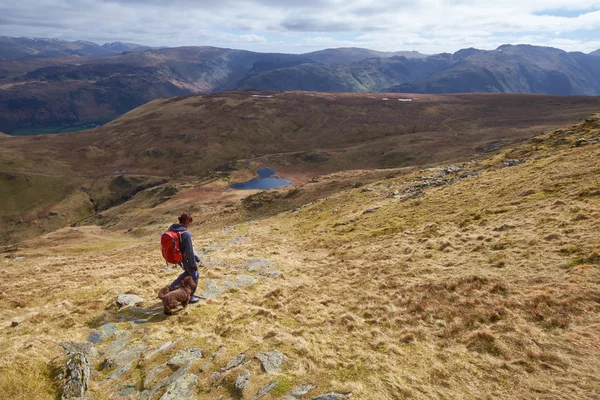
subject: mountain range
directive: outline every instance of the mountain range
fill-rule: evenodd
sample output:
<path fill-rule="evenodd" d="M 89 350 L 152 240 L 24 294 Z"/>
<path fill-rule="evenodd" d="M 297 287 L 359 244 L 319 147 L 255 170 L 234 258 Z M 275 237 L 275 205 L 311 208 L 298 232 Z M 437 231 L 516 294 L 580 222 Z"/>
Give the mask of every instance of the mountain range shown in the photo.
<path fill-rule="evenodd" d="M 52 57 L 73 55 L 82 56 L 109 56 L 121 53 L 127 51 L 141 51 L 153 48 L 151 47 L 133 43 L 119 42 L 106 43 L 102 45 L 87 41 L 70 41 L 53 38 L 37 38 L 23 37 L 17 38 L 5 36 L 0 36 L 0 60 L 8 60 L 22 58 L 48 58 Z"/>
<path fill-rule="evenodd" d="M 447 53 L 428 56 L 415 52 L 388 53 L 356 48 L 329 49 L 305 54 L 262 53 L 211 47 L 183 47 L 140 50 L 136 45 L 119 43 L 100 46 L 86 42 L 56 42 L 72 52 L 74 44 L 80 45 L 78 52 L 88 54 L 99 49 L 105 56 L 74 55 L 45 58 L 24 58 L 0 61 L 0 131 L 17 134 L 79 130 L 99 125 L 154 99 L 180 95 L 246 89 L 285 91 L 447 93 L 479 92 L 544 94 L 600 96 L 600 56 L 527 45 L 505 45 L 493 50 L 464 49 L 452 54 Z M 108 56 L 106 52 L 118 52 L 124 49 L 129 51 Z"/>

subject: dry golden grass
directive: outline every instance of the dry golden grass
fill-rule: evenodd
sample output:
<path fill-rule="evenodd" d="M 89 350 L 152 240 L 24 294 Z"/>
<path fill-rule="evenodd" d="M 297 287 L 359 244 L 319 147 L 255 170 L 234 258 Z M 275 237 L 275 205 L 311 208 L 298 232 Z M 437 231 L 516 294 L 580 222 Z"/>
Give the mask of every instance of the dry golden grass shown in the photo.
<path fill-rule="evenodd" d="M 422 198 L 403 201 L 389 194 L 415 184 L 411 182 L 432 172 L 401 171 L 363 187 L 345 189 L 298 211 L 238 224 L 234 231 L 219 228 L 219 205 L 192 189 L 169 201 L 181 206 L 190 204 L 196 192 L 198 211 L 212 214 L 211 224 L 192 226 L 196 247 L 224 245 L 209 256 L 219 265 L 201 270 L 201 276 L 213 279 L 230 278 L 240 271 L 234 266 L 253 256 L 272 259 L 284 275 L 244 289 L 236 289 L 171 317 L 153 316 L 133 341 L 155 346 L 184 336 L 175 349 L 199 346 L 208 355 L 225 346 L 213 365 L 222 366 L 231 357 L 245 350 L 248 355 L 277 348 L 291 358 L 282 373 L 275 376 L 281 385 L 270 398 L 276 398 L 296 383 L 317 384 L 314 394 L 328 391 L 352 392 L 357 399 L 592 399 L 600 397 L 600 255 L 600 195 L 600 144 L 572 147 L 576 138 L 600 135 L 598 122 L 573 127 L 574 134 L 550 132 L 537 139 L 468 164 L 467 170 L 480 170 L 482 174 L 443 186 L 426 189 Z M 112 304 L 118 293 L 132 292 L 144 297 L 146 310 L 157 305 L 156 290 L 176 276 L 176 272 L 162 270 L 157 235 L 170 218 L 166 202 L 156 211 L 161 222 L 147 226 L 149 236 L 128 234 L 98 227 L 70 228 L 27 244 L 21 252 L 25 259 L 1 265 L 0 388 L 16 398 L 54 398 L 53 371 L 39 365 L 58 365 L 62 360 L 58 343 L 64 340 L 85 341 L 90 331 L 104 322 L 116 322 L 121 328 L 132 330 Z M 224 376 L 222 388 L 210 387 L 211 373 L 199 373 L 198 399 L 230 395 L 235 373 Z M 143 381 L 151 368 L 167 359 L 170 353 L 157 356 L 124 375 L 120 381 Z M 89 392 L 96 399 L 111 397 L 109 389 L 96 378 Z M 35 387 L 20 387 L 14 371 L 37 377 Z M 253 393 L 272 378 L 256 374 L 247 393 Z M 503 159 L 528 158 L 522 165 L 501 169 Z M 319 179 L 321 183 L 349 178 L 351 171 Z M 28 319 L 16 328 L 7 326 L 15 317 L 29 315 Z M 139 210 L 127 217 L 134 221 Z M 202 362 L 191 369 L 199 372 Z"/>

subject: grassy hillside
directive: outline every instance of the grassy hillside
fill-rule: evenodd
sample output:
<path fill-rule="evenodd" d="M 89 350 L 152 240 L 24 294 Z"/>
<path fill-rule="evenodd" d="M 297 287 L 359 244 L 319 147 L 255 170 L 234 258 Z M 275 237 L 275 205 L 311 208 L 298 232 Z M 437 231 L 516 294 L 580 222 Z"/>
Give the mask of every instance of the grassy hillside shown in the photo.
<path fill-rule="evenodd" d="M 244 398 L 251 398 L 264 385 L 276 381 L 278 386 L 263 398 L 279 398 L 298 383 L 316 386 L 305 398 L 332 391 L 364 399 L 498 398 L 593 399 L 600 395 L 598 340 L 600 242 L 597 229 L 600 217 L 600 115 L 575 125 L 549 130 L 532 139 L 468 162 L 379 171 L 345 171 L 318 177 L 298 187 L 262 195 L 263 201 L 248 207 L 258 197 L 218 190 L 218 181 L 205 186 L 186 183 L 166 201 L 150 209 L 143 191 L 133 197 L 134 207 L 119 209 L 129 229 L 103 229 L 91 226 L 64 229 L 23 244 L 17 252 L 6 253 L 0 290 L 3 327 L 0 331 L 0 389 L 12 398 L 55 398 L 57 368 L 65 361 L 57 344 L 64 340 L 86 341 L 90 332 L 111 321 L 129 341 L 125 346 L 148 345 L 146 353 L 181 336 L 184 340 L 117 375 L 113 367 L 95 371 L 88 395 L 95 399 L 114 398 L 125 390 L 135 394 L 153 387 L 172 372 L 167 366 L 154 381 L 150 376 L 179 350 L 198 346 L 205 356 L 187 370 L 199 378 L 193 394 L 200 398 L 235 397 L 234 382 L 241 369 L 224 371 L 229 359 L 243 352 L 250 363 L 242 367 L 253 373 Z M 199 223 L 191 228 L 202 263 L 200 288 L 210 299 L 166 319 L 155 296 L 156 290 L 174 278 L 179 271 L 164 267 L 158 251 L 158 235 L 181 210 L 193 210 Z M 276 348 L 288 357 L 280 373 L 264 374 L 253 355 Z M 118 311 L 113 305 L 117 294 L 136 293 L 146 301 L 138 308 Z M 95 347 L 107 352 L 92 360 L 94 370 L 116 346 L 116 339 L 109 338 Z M 298 206 L 292 199 L 312 193 L 312 199 Z M 27 318 L 15 327 L 7 326 L 19 317 Z"/>
<path fill-rule="evenodd" d="M 98 129 L 50 136 L 18 137 L 0 136 L 0 173 L 8 173 L 1 183 L 0 199 L 5 206 L 0 211 L 0 218 L 6 229 L 0 240 L 1 245 L 14 244 L 23 239 L 92 217 L 129 199 L 138 192 L 147 192 L 148 204 L 157 204 L 180 185 L 218 180 L 226 187 L 227 183 L 251 178 L 257 169 L 266 165 L 302 184 L 316 175 L 352 169 L 374 169 L 417 166 L 438 162 L 467 159 L 524 139 L 541 130 L 577 121 L 599 108 L 600 98 L 473 94 L 447 96 L 382 94 L 351 94 L 254 92 L 248 91 L 212 95 L 180 97 L 153 101 Z M 9 180 L 11 175 L 20 176 L 16 181 Z"/>

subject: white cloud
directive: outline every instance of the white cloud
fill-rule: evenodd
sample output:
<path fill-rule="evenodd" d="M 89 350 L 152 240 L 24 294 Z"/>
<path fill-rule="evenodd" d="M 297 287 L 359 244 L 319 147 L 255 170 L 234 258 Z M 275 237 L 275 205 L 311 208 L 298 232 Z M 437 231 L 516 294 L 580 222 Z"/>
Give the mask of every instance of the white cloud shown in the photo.
<path fill-rule="evenodd" d="M 22 0 L 0 5 L 0 27 L 3 34 L 14 36 L 40 36 L 90 40 L 99 42 L 121 40 L 153 45 L 212 45 L 276 51 L 284 51 L 291 48 L 301 52 L 319 47 L 358 46 L 382 50 L 417 50 L 428 53 L 456 50 L 467 47 L 492 48 L 504 43 L 528 39 L 538 45 L 560 45 L 567 50 L 591 51 L 599 47 L 597 37 L 589 38 L 600 31 L 600 0 L 498 0 L 492 3 L 478 0 L 289 0 L 176 0 L 168 2 L 161 0 Z"/>

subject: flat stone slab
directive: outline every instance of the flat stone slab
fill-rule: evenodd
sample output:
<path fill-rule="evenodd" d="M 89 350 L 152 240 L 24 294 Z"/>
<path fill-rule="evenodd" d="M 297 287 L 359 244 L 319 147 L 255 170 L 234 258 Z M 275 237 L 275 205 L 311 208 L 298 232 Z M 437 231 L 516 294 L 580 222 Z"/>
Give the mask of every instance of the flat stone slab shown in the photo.
<path fill-rule="evenodd" d="M 206 299 L 214 299 L 224 292 L 224 289 L 220 288 L 216 283 L 216 282 L 210 279 L 206 279 L 206 289 L 204 290 L 200 293 L 200 297 Z"/>
<path fill-rule="evenodd" d="M 247 287 L 252 285 L 258 282 L 258 280 L 252 276 L 248 275 L 237 275 L 236 277 L 236 281 L 235 283 L 240 287 Z"/>
<path fill-rule="evenodd" d="M 119 331 L 119 328 L 113 323 L 104 323 L 100 328 L 101 331 L 104 332 L 105 335 L 109 337 Z"/>
<path fill-rule="evenodd" d="M 188 374 L 190 367 L 191 363 L 187 363 L 176 371 L 170 376 L 161 380 L 157 383 L 150 389 L 145 391 L 140 394 L 139 400 L 149 400 L 154 398 L 155 394 L 159 392 L 163 388 L 172 384 L 177 380 L 182 377 Z"/>
<path fill-rule="evenodd" d="M 103 342 L 107 339 L 107 335 L 103 332 L 98 330 L 96 331 L 92 331 L 88 336 L 88 342 L 94 344 L 98 344 Z"/>
<path fill-rule="evenodd" d="M 226 371 L 237 367 L 241 365 L 245 357 L 246 356 L 242 353 L 230 359 L 226 365 L 222 370 L 222 371 Z"/>
<path fill-rule="evenodd" d="M 128 340 L 119 340 L 111 342 L 107 345 L 107 346 L 104 351 L 106 355 L 110 355 L 120 351 L 128 345 L 130 341 Z"/>
<path fill-rule="evenodd" d="M 221 286 L 229 290 L 235 289 L 239 288 L 238 287 L 235 283 L 228 280 L 221 280 L 220 282 Z"/>
<path fill-rule="evenodd" d="M 261 353 L 256 355 L 256 358 L 260 360 L 263 368 L 266 373 L 275 373 L 281 371 L 281 366 L 284 361 L 289 358 L 277 350 L 273 350 L 273 351 Z"/>
<path fill-rule="evenodd" d="M 58 345 L 63 348 L 66 355 L 72 355 L 70 354 L 80 353 L 89 358 L 95 358 L 98 354 L 97 350 L 92 343 L 86 343 L 66 342 L 62 342 Z"/>
<path fill-rule="evenodd" d="M 114 354 L 110 355 L 105 359 L 103 363 L 102 368 L 110 368 L 121 367 L 132 362 L 140 357 L 143 352 L 147 349 L 147 345 L 143 344 L 137 344 L 126 348 Z"/>
<path fill-rule="evenodd" d="M 177 379 L 170 385 L 165 393 L 160 398 L 160 400 L 178 400 L 189 399 L 193 397 L 194 390 L 197 384 L 198 379 L 197 375 L 191 374 L 187 374 L 182 376 Z"/>
<path fill-rule="evenodd" d="M 146 376 L 146 377 L 143 384 L 144 388 L 149 388 L 150 385 L 158 375 L 167 370 L 167 369 L 164 365 L 160 364 L 150 370 Z"/>
<path fill-rule="evenodd" d="M 272 271 L 263 271 L 259 273 L 259 275 L 271 279 L 279 277 L 283 272 L 279 270 L 276 270 Z"/>
<path fill-rule="evenodd" d="M 119 307 L 127 307 L 136 306 L 143 303 L 144 299 L 136 295 L 130 294 L 122 294 L 117 297 L 116 302 Z"/>
<path fill-rule="evenodd" d="M 128 364 L 126 365 L 112 373 L 107 379 L 108 380 L 114 380 L 121 376 L 122 375 L 130 369 L 132 364 Z"/>
<path fill-rule="evenodd" d="M 149 352 L 143 356 L 141 362 L 143 362 L 151 358 L 155 355 L 159 353 L 167 350 L 183 340 L 184 340 L 184 338 L 180 338 L 174 341 L 169 341 L 161 345 L 160 347 L 153 350 Z"/>
<path fill-rule="evenodd" d="M 346 395 L 338 393 L 330 392 L 331 393 L 323 394 L 319 395 L 311 399 L 314 400 L 339 400 L 351 398 L 352 394 L 348 394 Z"/>
<path fill-rule="evenodd" d="M 314 387 L 314 385 L 308 384 L 304 385 L 298 385 L 293 388 L 289 393 L 288 391 L 288 395 L 292 396 L 295 398 L 299 398 L 309 393 Z"/>
<path fill-rule="evenodd" d="M 253 399 L 253 400 L 257 400 L 264 396 L 273 390 L 279 385 L 277 381 L 274 381 L 262 387 L 258 390 L 257 394 Z"/>
<path fill-rule="evenodd" d="M 180 367 L 186 364 L 186 363 L 195 361 L 203 357 L 201 349 L 197 348 L 190 348 L 186 349 L 180 350 L 166 363 L 170 366 Z"/>
<path fill-rule="evenodd" d="M 268 266 L 271 264 L 271 260 L 263 258 L 251 258 L 246 261 L 245 265 L 246 269 L 250 272 L 255 272 L 259 271 Z"/>

